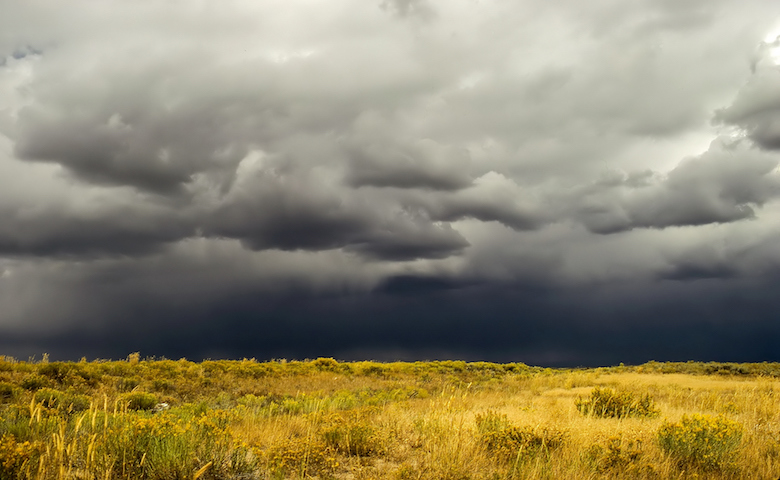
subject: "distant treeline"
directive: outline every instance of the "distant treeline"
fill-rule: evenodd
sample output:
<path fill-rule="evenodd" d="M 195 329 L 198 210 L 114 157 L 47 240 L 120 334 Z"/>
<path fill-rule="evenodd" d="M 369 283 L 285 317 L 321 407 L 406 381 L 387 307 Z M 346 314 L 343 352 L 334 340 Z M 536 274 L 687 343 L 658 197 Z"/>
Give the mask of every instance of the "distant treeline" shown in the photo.
<path fill-rule="evenodd" d="M 662 362 L 652 361 L 639 365 L 624 365 L 590 368 L 551 368 L 532 366 L 521 363 L 468 362 L 462 361 L 380 362 L 372 361 L 341 362 L 331 358 L 320 358 L 313 360 L 274 360 L 261 362 L 254 359 L 232 360 L 209 360 L 194 362 L 183 359 L 177 360 L 149 358 L 143 359 L 137 354 L 131 354 L 125 361 L 102 360 L 71 362 L 49 362 L 45 355 L 42 360 L 20 361 L 11 357 L 0 355 L 0 372 L 24 374 L 29 383 L 70 385 L 103 383 L 104 377 L 148 379 L 223 378 L 227 377 L 246 378 L 256 378 L 305 375 L 324 371 L 347 375 L 367 376 L 424 375 L 450 375 L 464 381 L 470 381 L 507 375 L 553 375 L 575 371 L 591 371 L 597 373 L 645 373 L 746 376 L 780 377 L 780 363 L 772 362 L 753 363 L 689 362 Z M 124 388 L 131 389 L 135 386 L 130 379 Z M 33 389 L 45 385 L 28 385 Z"/>

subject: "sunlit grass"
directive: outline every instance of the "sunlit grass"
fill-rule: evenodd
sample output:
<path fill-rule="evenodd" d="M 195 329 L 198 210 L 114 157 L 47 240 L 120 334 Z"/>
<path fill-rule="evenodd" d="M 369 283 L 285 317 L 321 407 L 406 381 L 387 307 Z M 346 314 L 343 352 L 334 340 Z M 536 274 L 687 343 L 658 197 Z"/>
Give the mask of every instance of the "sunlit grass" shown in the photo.
<path fill-rule="evenodd" d="M 773 478 L 780 476 L 780 369 L 777 364 L 665 364 L 654 362 L 640 366 L 568 370 L 555 370 L 508 364 L 451 362 L 383 363 L 368 362 L 342 363 L 330 359 L 296 362 L 145 360 L 136 354 L 120 362 L 23 362 L 0 358 L 0 480 L 35 479 L 322 479 L 438 479 Z M 169 408 L 154 408 L 164 401 Z"/>

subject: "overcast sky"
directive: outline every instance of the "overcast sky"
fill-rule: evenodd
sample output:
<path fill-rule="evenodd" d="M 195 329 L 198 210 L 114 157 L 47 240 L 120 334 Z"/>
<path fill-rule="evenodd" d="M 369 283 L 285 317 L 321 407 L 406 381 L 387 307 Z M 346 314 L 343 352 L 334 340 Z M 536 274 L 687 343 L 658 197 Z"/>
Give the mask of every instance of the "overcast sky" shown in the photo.
<path fill-rule="evenodd" d="M 551 366 L 602 365 L 660 360 L 780 361 L 780 7 L 775 1 L 575 0 L 314 0 L 260 1 L 0 0 L 0 353 L 25 358 L 45 352 L 58 359 L 124 358 L 130 352 L 173 358 L 317 358 L 398 360 L 453 359 L 523 362 Z"/>

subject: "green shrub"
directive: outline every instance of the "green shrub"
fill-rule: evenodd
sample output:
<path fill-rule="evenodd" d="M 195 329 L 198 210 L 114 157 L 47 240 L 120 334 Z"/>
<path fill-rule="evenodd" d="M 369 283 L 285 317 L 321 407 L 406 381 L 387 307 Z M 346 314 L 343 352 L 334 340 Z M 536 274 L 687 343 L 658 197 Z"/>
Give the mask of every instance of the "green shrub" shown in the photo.
<path fill-rule="evenodd" d="M 658 415 L 659 411 L 655 408 L 652 400 L 648 394 L 646 394 L 640 397 L 630 392 L 617 392 L 611 389 L 595 387 L 591 393 L 590 398 L 584 399 L 580 397 L 576 400 L 576 407 L 583 415 L 601 417 L 614 417 L 621 418 L 633 416 L 638 417 L 653 417 Z"/>
<path fill-rule="evenodd" d="M 67 376 L 72 366 L 63 362 L 54 362 L 50 363 L 39 364 L 38 373 L 46 377 L 59 383 L 63 382 Z"/>
<path fill-rule="evenodd" d="M 4 355 L 0 355 L 0 371 L 13 371 L 15 366 L 16 360 L 12 356 Z"/>
<path fill-rule="evenodd" d="M 357 371 L 359 375 L 368 376 L 381 376 L 386 374 L 386 370 L 383 365 L 371 362 L 365 362 L 358 367 Z"/>
<path fill-rule="evenodd" d="M 65 396 L 63 392 L 48 388 L 44 388 L 36 392 L 34 396 L 34 400 L 39 403 L 43 405 L 44 407 L 53 409 L 58 407 L 62 402 Z"/>
<path fill-rule="evenodd" d="M 85 368 L 84 364 L 79 364 L 68 362 L 52 362 L 50 363 L 43 363 L 38 366 L 38 373 L 43 376 L 60 385 L 88 385 L 94 387 L 100 384 L 101 376 L 90 369 Z"/>
<path fill-rule="evenodd" d="M 368 456 L 380 455 L 383 451 L 382 442 L 375 428 L 365 420 L 354 418 L 333 417 L 327 421 L 321 433 L 323 439 L 326 445 L 336 451 L 345 455 Z"/>
<path fill-rule="evenodd" d="M 503 430 L 509 427 L 510 425 L 506 414 L 500 414 L 492 410 L 488 410 L 483 414 L 475 414 L 475 420 L 478 433 L 485 434 Z"/>
<path fill-rule="evenodd" d="M 129 392 L 131 391 L 140 385 L 141 381 L 138 377 L 128 377 L 130 378 L 121 377 L 116 380 L 116 389 L 121 392 Z"/>
<path fill-rule="evenodd" d="M 156 395 L 150 393 L 138 392 L 132 392 L 122 396 L 121 401 L 127 404 L 127 408 L 130 410 L 151 410 L 159 403 L 158 398 Z"/>
<path fill-rule="evenodd" d="M 742 439 L 743 430 L 740 424 L 721 416 L 714 417 L 709 415 L 695 414 L 689 417 L 684 415 L 680 421 L 675 423 L 667 422 L 660 427 L 657 433 L 658 443 L 662 450 L 675 459 L 681 468 L 694 467 L 709 471 L 726 469 L 733 466 L 738 447 Z"/>
<path fill-rule="evenodd" d="M 26 377 L 20 382 L 20 386 L 26 390 L 31 391 L 35 391 L 50 385 L 49 380 L 41 375 L 34 374 Z"/>
<path fill-rule="evenodd" d="M 605 473 L 611 471 L 622 471 L 634 473 L 651 470 L 653 466 L 642 461 L 644 454 L 641 440 L 629 440 L 619 437 L 612 437 L 607 440 L 605 447 L 599 444 L 592 445 L 586 452 L 585 457 L 596 472 Z"/>
<path fill-rule="evenodd" d="M 197 408 L 182 408 L 155 415 L 131 412 L 109 420 L 106 427 L 97 426 L 98 431 L 107 428 L 107 433 L 98 450 L 108 459 L 120 459 L 123 479 L 167 480 L 239 478 L 234 475 L 248 470 L 248 446 L 234 445 L 228 425 L 237 418 L 225 410 L 213 410 L 196 414 Z M 98 478 L 98 476 L 85 476 L 80 478 Z M 198 470 L 206 475 L 197 475 Z M 120 478 L 118 474 L 109 478 Z"/>
<path fill-rule="evenodd" d="M 169 381 L 164 379 L 154 379 L 152 383 L 152 389 L 157 392 L 161 392 L 166 393 L 175 391 L 175 385 Z"/>
<path fill-rule="evenodd" d="M 514 461 L 532 458 L 541 455 L 546 455 L 563 444 L 566 438 L 566 433 L 546 428 L 541 429 L 528 427 L 521 427 L 511 426 L 501 430 L 488 432 L 481 436 L 485 447 L 497 458 L 503 461 Z"/>
<path fill-rule="evenodd" d="M 319 358 L 311 362 L 312 366 L 320 370 L 329 371 L 333 371 L 339 368 L 339 364 L 335 359 L 331 358 Z"/>
<path fill-rule="evenodd" d="M 34 400 L 49 409 L 57 410 L 61 412 L 80 412 L 88 409 L 90 405 L 90 399 L 86 396 L 68 392 L 64 392 L 49 388 L 44 388 L 37 391 L 34 396 Z"/>
<path fill-rule="evenodd" d="M 17 391 L 16 387 L 12 384 L 5 382 L 0 382 L 0 403 L 8 402 L 14 400 L 17 396 Z"/>

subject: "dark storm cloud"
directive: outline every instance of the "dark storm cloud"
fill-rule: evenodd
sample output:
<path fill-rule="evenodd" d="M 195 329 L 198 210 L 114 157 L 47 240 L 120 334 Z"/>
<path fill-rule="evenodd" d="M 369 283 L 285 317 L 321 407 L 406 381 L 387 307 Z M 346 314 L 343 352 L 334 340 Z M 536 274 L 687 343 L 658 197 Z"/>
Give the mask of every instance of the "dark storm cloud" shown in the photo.
<path fill-rule="evenodd" d="M 354 243 L 346 247 L 346 251 L 353 251 L 372 259 L 401 261 L 419 259 L 443 259 L 461 254 L 469 244 L 457 231 L 447 224 L 438 225 L 429 223 L 426 219 L 418 219 L 404 215 L 386 225 L 378 225 L 375 230 L 362 237 L 358 237 Z"/>
<path fill-rule="evenodd" d="M 443 258 L 460 253 L 469 244 L 459 233 L 447 225 L 434 225 L 427 218 L 399 210 L 383 210 L 375 208 L 355 197 L 341 192 L 314 178 L 315 173 L 293 172 L 279 174 L 257 169 L 238 182 L 215 212 L 205 232 L 210 235 L 240 239 L 249 249 L 260 250 L 270 248 L 284 250 L 323 250 L 341 248 L 375 259 L 408 260 L 419 258 Z"/>
<path fill-rule="evenodd" d="M 90 85 L 88 80 L 80 77 L 60 79 L 56 85 L 47 85 L 42 103 L 25 107 L 20 110 L 15 135 L 15 154 L 22 159 L 59 163 L 84 180 L 97 183 L 131 186 L 160 193 L 175 193 L 192 180 L 195 174 L 205 171 L 231 171 L 246 154 L 248 144 L 242 136 L 244 123 L 237 100 L 228 98 L 217 104 L 196 100 L 178 101 L 158 92 L 165 83 L 165 75 L 151 79 L 141 78 L 136 85 L 121 72 L 112 73 L 116 78 L 104 78 L 106 84 Z"/>
<path fill-rule="evenodd" d="M 259 171 L 254 173 L 252 181 L 245 184 L 238 184 L 221 206 L 215 211 L 212 223 L 207 229 L 207 233 L 231 238 L 241 238 L 249 247 L 257 250 L 265 248 L 277 248 L 285 250 L 306 249 L 313 250 L 339 248 L 349 244 L 351 239 L 369 228 L 371 220 L 358 208 L 347 204 L 334 192 L 323 191 L 316 182 L 293 175 L 278 175 Z"/>
<path fill-rule="evenodd" d="M 752 75 L 748 66 L 778 7 L 766 0 L 625 2 L 617 0 L 538 2 L 399 0 L 220 4 L 116 2 L 83 6 L 76 4 L 11 2 L 0 17 L 0 270 L 0 354 L 46 348 L 53 355 L 121 357 L 139 349 L 144 355 L 292 357 L 371 355 L 384 359 L 430 355 L 568 365 L 696 358 L 734 360 L 775 359 L 780 332 L 771 321 L 780 251 L 776 233 L 780 225 L 778 56 L 773 41 L 760 44 Z"/>
<path fill-rule="evenodd" d="M 122 254 L 145 254 L 163 247 L 167 244 L 186 238 L 194 233 L 194 225 L 185 218 L 178 218 L 160 211 L 145 211 L 135 208 L 117 208 L 106 211 L 88 212 L 76 212 L 54 207 L 46 208 L 21 206 L 16 208 L 0 207 L 0 255 L 49 257 L 74 255 L 81 256 L 96 256 Z"/>
<path fill-rule="evenodd" d="M 55 48 L 35 67 L 35 79 L 24 86 L 33 101 L 24 102 L 16 113 L 14 128 L 10 131 L 17 159 L 57 163 L 86 182 L 109 185 L 129 186 L 166 195 L 179 194 L 200 175 L 222 188 L 227 188 L 238 165 L 250 149 L 285 150 L 296 136 L 347 130 L 364 111 L 408 103 L 407 97 L 436 85 L 416 59 L 403 66 L 399 72 L 382 64 L 368 47 L 342 38 L 324 46 L 323 54 L 309 49 L 275 52 L 271 45 L 243 60 L 235 51 L 226 52 L 219 44 L 180 49 L 177 45 L 151 49 L 142 38 L 139 42 L 119 42 L 115 50 L 92 45 Z M 365 72 L 365 82 L 343 74 L 356 68 Z M 87 48 L 89 61 L 78 62 L 78 48 Z M 378 94 L 389 87 L 398 90 L 387 96 Z M 464 182 L 463 176 L 449 175 L 456 182 Z M 328 164 L 336 159 L 323 158 L 316 161 Z M 229 52 L 240 57 L 230 60 Z"/>
<path fill-rule="evenodd" d="M 211 143 L 207 137 L 196 136 L 181 143 L 164 139 L 150 139 L 149 145 L 133 145 L 128 139 L 131 133 L 122 131 L 124 127 L 119 116 L 99 119 L 103 122 L 74 118 L 70 114 L 53 121 L 45 121 L 34 112 L 26 111 L 22 115 L 21 131 L 16 150 L 19 158 L 30 160 L 55 161 L 68 168 L 79 177 L 89 182 L 119 185 L 129 185 L 148 190 L 163 193 L 175 192 L 192 179 L 193 175 L 215 164 L 235 164 L 244 156 L 245 148 L 227 143 Z M 190 133 L 210 128 L 206 124 L 194 125 L 188 120 L 180 123 L 192 128 Z M 140 135 L 166 136 L 162 130 L 154 130 Z M 203 123 L 217 125 L 219 120 L 207 119 Z M 25 125 L 33 122 L 37 123 L 33 130 Z"/>
<path fill-rule="evenodd" d="M 393 295 L 406 295 L 404 294 L 417 295 L 426 294 L 441 290 L 446 290 L 458 288 L 465 286 L 463 282 L 459 282 L 451 278 L 430 276 L 398 275 L 385 278 L 373 291 L 377 293 L 385 293 Z"/>
<path fill-rule="evenodd" d="M 76 330 L 57 337 L 19 333 L 0 336 L 0 348 L 24 358 L 27 351 L 43 348 L 55 357 L 122 358 L 129 352 L 201 359 L 215 356 L 269 358 L 313 358 L 330 355 L 340 359 L 436 359 L 436 352 L 446 352 L 447 357 L 473 360 L 514 361 L 555 366 L 602 365 L 658 360 L 776 361 L 780 334 L 771 312 L 778 308 L 775 286 L 767 282 L 688 282 L 668 281 L 653 285 L 632 282 L 609 288 L 530 290 L 509 283 L 499 288 L 432 289 L 421 280 L 419 295 L 378 293 L 372 296 L 340 297 L 310 295 L 268 296 L 256 292 L 242 296 L 232 295 L 212 304 L 208 314 L 195 310 L 184 324 L 175 325 L 164 318 L 179 314 L 155 304 L 139 312 L 147 315 L 134 322 L 124 321 L 138 316 L 124 313 L 111 330 Z M 745 319 L 750 319 L 751 328 L 745 329 Z"/>
<path fill-rule="evenodd" d="M 692 281 L 696 280 L 717 278 L 726 279 L 734 277 L 738 274 L 738 270 L 732 265 L 715 262 L 699 261 L 699 259 L 680 259 L 682 260 L 660 276 L 665 279 L 674 280 Z"/>
<path fill-rule="evenodd" d="M 760 226 L 754 224 L 752 232 L 741 238 L 737 236 L 722 236 L 714 232 L 727 229 L 722 226 L 710 226 L 713 231 L 711 235 L 697 239 L 690 240 L 683 245 L 679 245 L 674 248 L 669 248 L 664 256 L 665 264 L 659 267 L 657 271 L 658 278 L 691 282 L 703 280 L 720 280 L 727 284 L 732 281 L 756 280 L 768 283 L 774 281 L 780 268 L 776 255 L 778 250 L 778 240 L 777 231 L 773 230 L 763 232 Z"/>
<path fill-rule="evenodd" d="M 667 259 L 668 265 L 660 269 L 657 277 L 666 280 L 676 280 L 688 282 L 693 282 L 703 280 L 727 280 L 746 276 L 747 272 L 746 263 L 746 257 L 749 257 L 749 252 L 743 249 L 731 247 L 721 244 L 708 242 L 683 249 L 674 253 Z"/>

